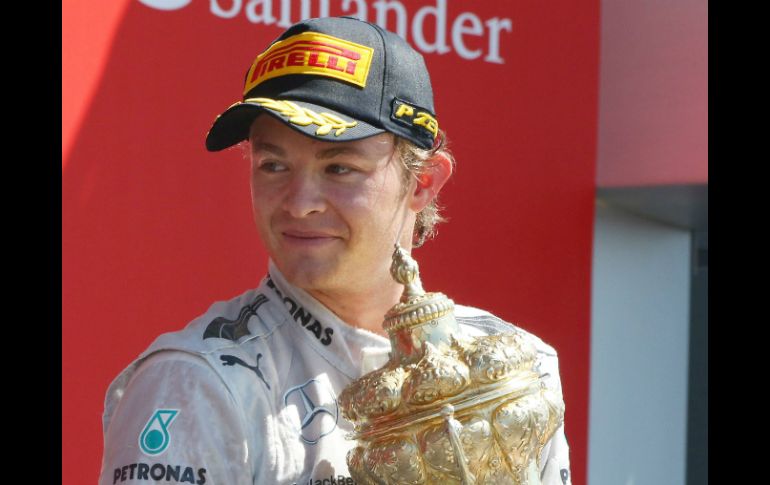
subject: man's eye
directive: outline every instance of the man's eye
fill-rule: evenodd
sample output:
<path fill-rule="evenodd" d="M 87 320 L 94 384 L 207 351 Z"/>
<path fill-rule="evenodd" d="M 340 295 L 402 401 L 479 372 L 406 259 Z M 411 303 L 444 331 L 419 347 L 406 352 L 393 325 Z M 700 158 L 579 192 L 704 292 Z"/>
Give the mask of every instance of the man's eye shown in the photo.
<path fill-rule="evenodd" d="M 271 161 L 263 161 L 258 167 L 260 171 L 271 173 L 280 172 L 287 170 L 287 167 L 283 164 L 279 162 Z"/>
<path fill-rule="evenodd" d="M 337 164 L 332 164 L 326 167 L 327 173 L 338 175 L 342 175 L 347 174 L 353 172 L 352 168 Z"/>

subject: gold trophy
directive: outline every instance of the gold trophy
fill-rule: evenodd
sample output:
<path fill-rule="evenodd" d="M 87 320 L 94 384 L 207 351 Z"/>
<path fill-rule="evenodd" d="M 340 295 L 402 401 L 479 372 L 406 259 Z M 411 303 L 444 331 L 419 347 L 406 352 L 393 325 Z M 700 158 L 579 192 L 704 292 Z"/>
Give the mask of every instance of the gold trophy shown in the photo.
<path fill-rule="evenodd" d="M 420 282 L 418 266 L 408 253 L 396 245 L 390 274 L 405 287 L 400 302 L 386 314 L 383 327 L 388 333 L 392 347 L 389 360 L 384 366 L 351 383 L 339 396 L 343 415 L 354 424 L 354 431 L 347 437 L 358 441 L 346 458 L 351 475 L 359 485 L 441 484 L 446 485 L 502 484 L 539 485 L 539 457 L 543 447 L 563 421 L 564 407 L 562 396 L 546 388 L 535 368 L 536 348 L 524 335 L 517 333 L 473 337 L 462 334 L 454 315 L 454 302 L 441 293 L 425 293 Z"/>

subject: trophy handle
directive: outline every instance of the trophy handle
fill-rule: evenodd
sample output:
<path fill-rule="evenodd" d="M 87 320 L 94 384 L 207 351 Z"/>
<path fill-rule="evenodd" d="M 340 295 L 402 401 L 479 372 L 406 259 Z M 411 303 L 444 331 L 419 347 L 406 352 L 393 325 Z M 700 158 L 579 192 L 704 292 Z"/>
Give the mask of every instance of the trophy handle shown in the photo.
<path fill-rule="evenodd" d="M 459 467 L 462 480 L 462 485 L 474 485 L 476 481 L 475 477 L 468 468 L 467 460 L 460 440 L 460 436 L 463 426 L 458 420 L 454 419 L 454 408 L 450 403 L 442 407 L 441 413 L 445 420 L 447 431 L 449 436 L 455 459 Z"/>

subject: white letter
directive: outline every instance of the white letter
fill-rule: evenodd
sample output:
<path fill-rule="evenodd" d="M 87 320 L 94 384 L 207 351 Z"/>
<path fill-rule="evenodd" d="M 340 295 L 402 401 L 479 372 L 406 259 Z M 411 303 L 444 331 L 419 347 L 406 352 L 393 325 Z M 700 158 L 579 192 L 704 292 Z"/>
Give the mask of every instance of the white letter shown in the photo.
<path fill-rule="evenodd" d="M 452 40 L 454 48 L 461 57 L 467 59 L 474 59 L 480 56 L 482 52 L 482 49 L 471 50 L 466 47 L 463 40 L 463 35 L 466 34 L 477 36 L 483 35 L 483 27 L 479 18 L 473 13 L 466 12 L 459 15 L 454 21 L 452 29 Z M 467 26 L 465 21 L 469 21 L 471 25 Z"/>
<path fill-rule="evenodd" d="M 505 29 L 506 31 L 511 32 L 512 28 L 511 20 L 506 18 L 505 19 L 491 18 L 485 22 L 485 23 L 489 29 L 490 34 L 488 55 L 484 59 L 485 61 L 493 63 L 504 63 L 504 60 L 499 55 L 499 33 L 501 29 Z"/>
<path fill-rule="evenodd" d="M 442 54 L 451 51 L 446 44 L 445 38 L 446 26 L 446 0 L 437 0 L 437 7 L 426 6 L 418 10 L 414 17 L 412 25 L 412 32 L 415 43 L 420 50 L 427 53 L 436 52 Z M 429 44 L 425 39 L 423 32 L 423 28 L 424 18 L 428 15 L 433 15 L 436 19 L 436 40 L 434 44 Z"/>
<path fill-rule="evenodd" d="M 245 9 L 246 16 L 249 21 L 253 23 L 263 23 L 267 25 L 273 24 L 277 19 L 272 15 L 272 0 L 250 0 Z M 263 6 L 261 15 L 256 12 L 256 7 L 261 4 Z"/>
<path fill-rule="evenodd" d="M 281 16 L 280 20 L 277 25 L 281 27 L 287 28 L 292 25 L 291 18 L 291 0 L 281 0 Z"/>
<path fill-rule="evenodd" d="M 389 10 L 396 10 L 397 26 L 395 32 L 405 40 L 407 35 L 406 24 L 406 11 L 402 3 L 396 0 L 379 0 L 373 3 L 373 7 L 377 10 L 377 17 L 376 24 L 387 30 L 392 30 L 387 28 L 387 14 Z"/>
<path fill-rule="evenodd" d="M 366 22 L 367 18 L 367 6 L 364 0 L 342 0 L 342 6 L 343 14 L 349 10 L 351 2 L 355 1 L 357 6 L 357 12 L 354 14 L 348 14 L 349 16 L 357 18 Z"/>
<path fill-rule="evenodd" d="M 314 18 L 311 14 L 311 9 L 310 0 L 302 0 L 301 7 L 301 16 L 300 20 L 306 20 L 304 19 Z M 320 11 L 318 17 L 329 17 L 329 4 L 328 0 L 319 0 L 319 7 Z"/>
<path fill-rule="evenodd" d="M 233 5 L 230 10 L 227 11 L 222 9 L 217 0 L 211 0 L 210 5 L 210 11 L 215 15 L 224 18 L 232 18 L 236 16 L 240 10 L 242 4 L 242 0 L 233 0 Z"/>

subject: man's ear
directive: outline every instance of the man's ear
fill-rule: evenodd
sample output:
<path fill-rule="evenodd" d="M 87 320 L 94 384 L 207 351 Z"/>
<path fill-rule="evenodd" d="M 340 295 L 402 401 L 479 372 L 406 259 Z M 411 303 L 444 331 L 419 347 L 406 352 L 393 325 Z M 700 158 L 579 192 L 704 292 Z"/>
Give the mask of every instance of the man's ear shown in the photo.
<path fill-rule="evenodd" d="M 422 174 L 416 176 L 417 180 L 410 202 L 410 208 L 416 212 L 420 211 L 428 205 L 437 195 L 452 174 L 452 164 L 449 158 L 439 152 L 426 162 L 427 170 Z"/>

